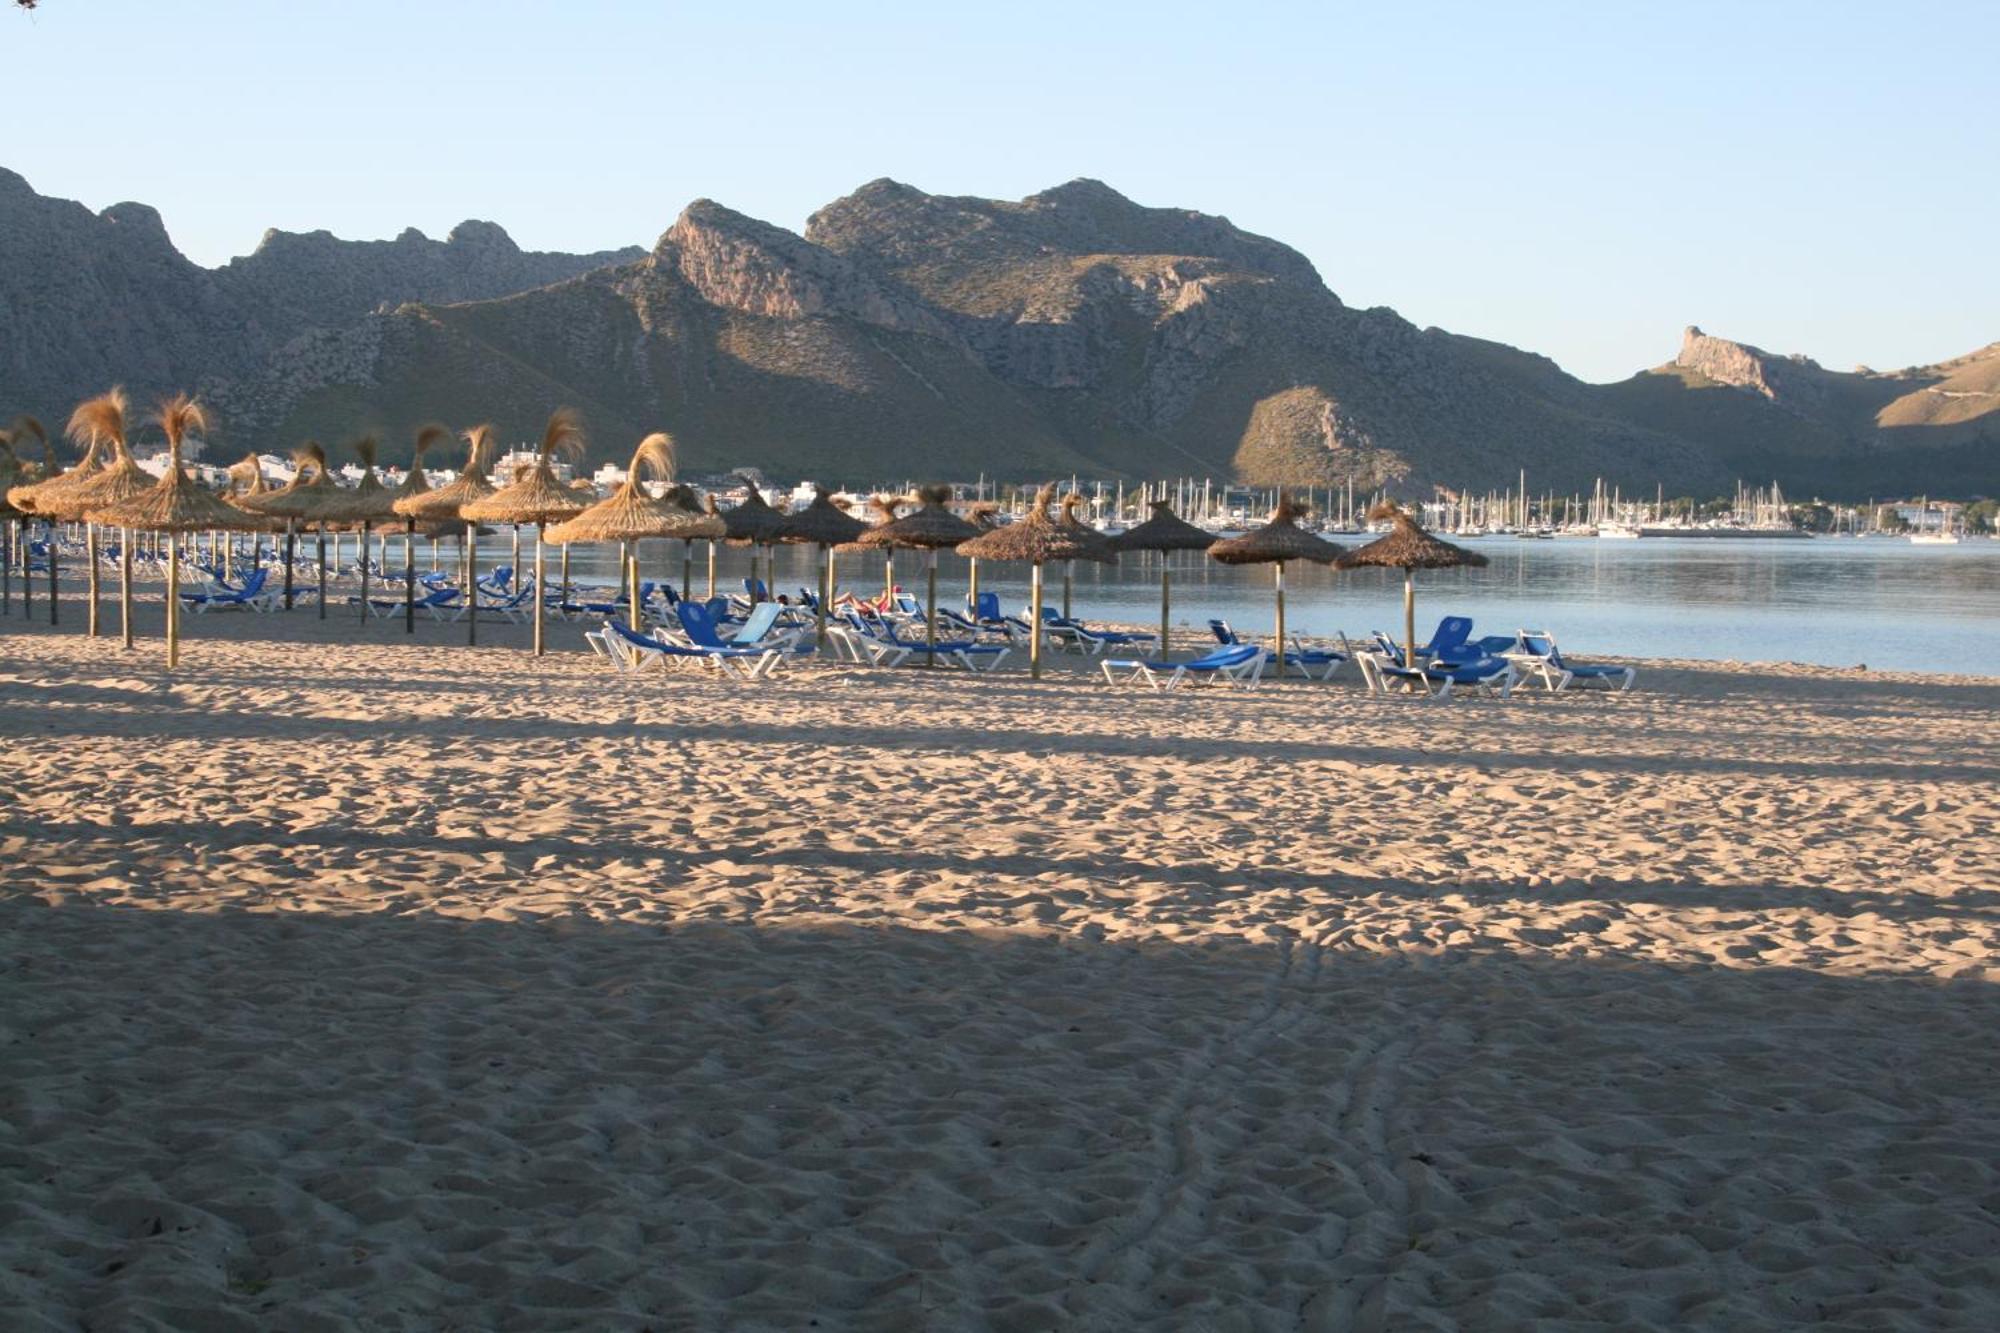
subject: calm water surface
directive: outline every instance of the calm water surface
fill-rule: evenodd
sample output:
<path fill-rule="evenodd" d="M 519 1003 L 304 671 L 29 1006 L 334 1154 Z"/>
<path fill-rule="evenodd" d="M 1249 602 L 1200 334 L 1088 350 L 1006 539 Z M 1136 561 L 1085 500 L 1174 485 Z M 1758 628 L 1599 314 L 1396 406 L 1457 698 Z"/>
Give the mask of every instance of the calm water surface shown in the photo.
<path fill-rule="evenodd" d="M 2000 541 L 1970 540 L 1952 547 L 1922 547 L 1901 540 L 1837 538 L 1796 541 L 1643 539 L 1635 541 L 1479 539 L 1464 542 L 1491 561 L 1485 569 L 1418 572 L 1417 605 L 1420 636 L 1446 613 L 1470 614 L 1481 634 L 1528 628 L 1553 631 L 1568 652 L 1783 662 L 2000 675 Z M 1288 625 L 1308 635 L 1401 629 L 1401 578 L 1392 571 L 1341 572 L 1295 563 L 1287 567 Z M 1200 628 L 1209 617 L 1229 619 L 1240 629 L 1269 632 L 1273 598 L 1270 566 L 1227 567 L 1193 552 L 1171 556 L 1175 622 Z M 1157 623 L 1161 556 L 1128 554 L 1117 566 L 1076 566 L 1073 595 L 1075 612 L 1086 618 Z M 836 566 L 841 585 L 870 595 L 881 590 L 883 568 L 879 556 L 842 556 Z M 1027 570 L 988 563 L 980 568 L 981 589 L 999 591 L 1010 610 L 1026 601 Z M 777 548 L 778 592 L 812 586 L 815 555 L 811 549 Z M 643 578 L 681 578 L 681 543 L 642 543 Z M 593 548 L 574 549 L 572 571 L 578 580 L 615 581 L 615 557 Z M 947 553 L 939 558 L 940 603 L 959 604 L 967 589 L 967 563 Z M 749 568 L 749 552 L 722 546 L 718 564 L 721 586 L 736 590 Z M 897 582 L 922 595 L 923 557 L 905 552 L 897 560 Z M 504 561 L 508 542 L 490 538 L 481 543 L 483 562 Z M 704 544 L 695 544 L 696 592 L 706 584 Z M 1049 568 L 1049 601 L 1061 599 L 1061 567 Z"/>

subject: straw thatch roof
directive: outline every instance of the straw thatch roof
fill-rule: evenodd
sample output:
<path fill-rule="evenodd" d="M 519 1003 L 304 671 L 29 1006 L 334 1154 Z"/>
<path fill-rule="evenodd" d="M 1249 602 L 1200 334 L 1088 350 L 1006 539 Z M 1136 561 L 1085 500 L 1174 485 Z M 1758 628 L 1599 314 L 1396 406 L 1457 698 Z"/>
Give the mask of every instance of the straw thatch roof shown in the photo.
<path fill-rule="evenodd" d="M 1108 537 L 1080 517 L 1080 511 L 1087 502 L 1080 493 L 1072 492 L 1062 497 L 1058 520 L 1061 525 L 1084 542 L 1098 546 L 1107 560 L 1115 560 L 1118 548 L 1113 545 Z"/>
<path fill-rule="evenodd" d="M 715 540 L 724 538 L 728 532 L 726 522 L 719 513 L 710 513 L 702 504 L 692 488 L 684 484 L 678 484 L 669 488 L 660 498 L 660 502 L 673 517 L 676 525 L 673 531 L 662 535 L 684 540 L 708 539 Z"/>
<path fill-rule="evenodd" d="M 466 461 L 455 479 L 443 487 L 400 497 L 394 502 L 394 512 L 400 516 L 430 521 L 460 519 L 462 508 L 495 492 L 495 488 L 486 476 L 498 444 L 491 424 L 481 424 L 463 432 L 468 451 Z"/>
<path fill-rule="evenodd" d="M 23 470 L 19 460 L 13 453 L 11 435 L 0 429 L 0 520 L 9 519 L 21 516 L 23 512 L 7 501 L 6 494 L 12 487 L 23 482 Z"/>
<path fill-rule="evenodd" d="M 1214 535 L 1174 514 L 1169 501 L 1163 499 L 1151 502 L 1152 514 L 1148 519 L 1131 529 L 1110 539 L 1114 549 L 1144 551 L 1205 550 L 1216 542 Z"/>
<path fill-rule="evenodd" d="M 1372 521 L 1390 520 L 1394 526 L 1389 533 L 1340 557 L 1339 568 L 1385 567 L 1402 569 L 1472 567 L 1482 567 L 1488 564 L 1486 556 L 1442 540 L 1425 531 L 1399 506 L 1385 501 L 1369 511 L 1368 518 Z"/>
<path fill-rule="evenodd" d="M 73 441 L 84 444 L 86 450 L 78 463 L 65 471 L 11 487 L 6 496 L 8 502 L 21 511 L 41 517 L 66 520 L 78 515 L 72 513 L 72 496 L 96 475 L 107 438 L 95 429 L 78 429 L 74 420 L 70 436 Z M 9 432 L 16 436 L 34 435 L 42 444 L 47 455 L 46 433 L 37 419 L 25 416 L 17 419 Z"/>
<path fill-rule="evenodd" d="M 743 501 L 718 515 L 726 527 L 726 536 L 732 545 L 768 544 L 778 540 L 778 534 L 782 531 L 786 517 L 766 503 L 757 485 L 745 478 L 747 495 Z"/>
<path fill-rule="evenodd" d="M 550 414 L 533 464 L 505 488 L 461 507 L 461 516 L 470 520 L 514 524 L 543 524 L 564 520 L 582 512 L 588 505 L 576 492 L 556 479 L 551 464 L 557 456 L 571 461 L 582 457 L 585 440 L 581 419 L 572 408 L 560 407 Z"/>
<path fill-rule="evenodd" d="M 353 489 L 342 492 L 340 515 L 344 523 L 363 526 L 393 518 L 396 492 L 382 484 L 376 472 L 378 442 L 373 435 L 366 435 L 354 443 L 353 448 L 365 471 L 361 479 Z"/>
<path fill-rule="evenodd" d="M 682 518 L 663 502 L 650 496 L 641 483 L 650 470 L 662 480 L 672 480 L 676 457 L 672 436 L 658 431 L 641 441 L 631 460 L 626 479 L 610 496 L 546 532 L 546 540 L 559 544 L 579 542 L 625 542 L 674 534 Z"/>
<path fill-rule="evenodd" d="M 782 543 L 832 547 L 853 541 L 867 528 L 866 524 L 848 514 L 833 503 L 827 487 L 816 485 L 814 498 L 810 504 L 785 516 L 776 533 L 775 540 Z"/>
<path fill-rule="evenodd" d="M 449 429 L 438 423 L 429 423 L 419 428 L 415 440 L 411 465 L 404 479 L 395 490 L 392 505 L 392 513 L 408 518 L 401 506 L 402 502 L 427 493 L 432 489 L 423 465 L 424 456 L 430 448 L 451 438 Z"/>
<path fill-rule="evenodd" d="M 981 501 L 968 506 L 965 517 L 981 533 L 992 531 L 999 526 L 998 517 L 998 506 L 995 502 Z"/>
<path fill-rule="evenodd" d="M 951 549 L 980 535 L 980 530 L 950 511 L 951 490 L 949 486 L 938 485 L 919 488 L 920 507 L 913 512 L 866 529 L 850 543 L 858 549 L 902 548 L 911 549 Z"/>
<path fill-rule="evenodd" d="M 71 441 L 86 446 L 84 459 L 74 468 L 31 489 L 32 503 L 20 506 L 47 518 L 75 522 L 102 504 L 119 502 L 152 486 L 154 479 L 135 467 L 126 451 L 126 415 L 128 402 L 121 388 L 116 388 L 76 406 L 64 432 Z M 137 477 L 137 483 L 103 489 L 106 480 L 118 480 L 109 473 L 115 459 L 123 460 L 126 469 Z"/>
<path fill-rule="evenodd" d="M 97 438 L 110 446 L 113 458 L 93 477 L 87 480 L 74 495 L 76 517 L 108 507 L 122 505 L 151 489 L 156 480 L 139 468 L 130 453 L 126 436 L 127 399 L 122 389 L 114 387 L 111 391 L 78 405 L 67 426 L 71 437 Z"/>
<path fill-rule="evenodd" d="M 182 468 L 182 442 L 187 433 L 197 431 L 206 433 L 209 425 L 206 414 L 198 403 L 182 392 L 161 403 L 155 418 L 166 434 L 169 445 L 169 465 L 164 477 L 141 493 L 120 504 L 111 505 L 88 516 L 92 521 L 119 527 L 168 533 L 245 527 L 254 522 L 234 506 L 196 485 Z"/>
<path fill-rule="evenodd" d="M 1041 487 L 1026 518 L 982 534 L 957 546 L 958 554 L 983 560 L 1009 561 L 1042 564 L 1053 561 L 1080 560 L 1112 561 L 1116 558 L 1100 538 L 1092 542 L 1065 527 L 1050 515 L 1049 506 L 1054 499 L 1055 487 L 1050 484 Z"/>
<path fill-rule="evenodd" d="M 340 511 L 346 493 L 332 483 L 327 474 L 325 451 L 317 442 L 309 440 L 291 454 L 296 470 L 292 479 L 283 487 L 235 496 L 229 503 L 251 514 L 280 520 L 292 519 L 307 523 L 339 522 L 343 517 Z"/>
<path fill-rule="evenodd" d="M 1238 537 L 1215 542 L 1207 549 L 1210 556 L 1225 564 L 1279 563 L 1299 559 L 1328 564 L 1341 556 L 1344 548 L 1299 529 L 1295 520 L 1306 512 L 1280 490 L 1276 509 L 1266 524 Z"/>
<path fill-rule="evenodd" d="M 259 457 L 253 452 L 226 469 L 227 484 L 224 492 L 225 496 L 252 495 L 264 493 L 269 487 L 263 474 Z"/>

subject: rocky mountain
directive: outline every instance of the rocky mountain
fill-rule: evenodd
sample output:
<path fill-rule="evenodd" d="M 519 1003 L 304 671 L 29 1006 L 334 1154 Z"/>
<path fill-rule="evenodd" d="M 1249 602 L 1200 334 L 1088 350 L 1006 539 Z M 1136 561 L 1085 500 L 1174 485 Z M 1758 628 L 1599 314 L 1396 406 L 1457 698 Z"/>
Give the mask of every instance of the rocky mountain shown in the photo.
<path fill-rule="evenodd" d="M 144 204 L 119 203 L 94 214 L 79 203 L 40 196 L 17 174 L 0 168 L 0 328 L 0 400 L 57 417 L 76 399 L 121 381 L 143 401 L 171 388 L 197 386 L 215 395 L 263 373 L 271 358 L 292 343 L 354 326 L 379 307 L 411 300 L 466 301 L 507 295 L 641 256 L 639 249 L 575 255 L 523 252 L 491 222 L 467 221 L 440 243 L 411 230 L 388 242 L 343 242 L 322 231 L 299 235 L 269 230 L 255 253 L 213 270 L 196 265 L 173 247 L 159 213 Z"/>
<path fill-rule="evenodd" d="M 1301 254 L 1214 216 L 1138 205 L 1097 181 L 1077 181 L 1015 202 L 938 196 L 876 180 L 814 214 L 803 236 L 699 199 L 647 250 L 585 256 L 523 255 L 491 224 L 465 224 L 440 244 L 410 232 L 390 243 L 272 234 L 254 255 L 205 271 L 178 256 L 151 210 L 124 204 L 100 214 L 27 194 L 18 177 L 0 178 L 0 314 L 49 332 L 0 355 L 0 401 L 49 411 L 110 380 L 197 382 L 220 410 L 234 446 L 275 447 L 307 435 L 336 440 L 370 425 L 400 436 L 422 420 L 494 420 L 507 436 L 527 438 L 553 403 L 574 403 L 590 421 L 594 457 L 620 457 L 648 429 L 673 429 L 692 469 L 755 465 L 773 474 L 861 482 L 903 477 L 1232 475 L 1260 483 L 1499 487 L 1525 466 L 1535 485 L 1580 490 L 1598 476 L 1629 486 L 1715 494 L 1743 476 L 1800 490 L 1893 489 L 1885 479 L 1935 472 L 1968 484 L 1993 474 L 1995 349 L 1929 370 L 1844 375 L 1693 332 L 1677 362 L 1615 385 L 1585 385 L 1543 357 L 1344 305 Z M 43 217 L 27 263 L 14 242 L 17 216 Z"/>
<path fill-rule="evenodd" d="M 1610 412 L 1699 441 L 1731 470 L 1747 477 L 1775 477 L 1793 490 L 1814 489 L 1831 494 L 2000 494 L 2000 342 L 1938 365 L 1879 372 L 1864 366 L 1849 372 L 1830 371 L 1803 355 L 1782 356 L 1689 327 L 1675 361 L 1599 391 Z"/>

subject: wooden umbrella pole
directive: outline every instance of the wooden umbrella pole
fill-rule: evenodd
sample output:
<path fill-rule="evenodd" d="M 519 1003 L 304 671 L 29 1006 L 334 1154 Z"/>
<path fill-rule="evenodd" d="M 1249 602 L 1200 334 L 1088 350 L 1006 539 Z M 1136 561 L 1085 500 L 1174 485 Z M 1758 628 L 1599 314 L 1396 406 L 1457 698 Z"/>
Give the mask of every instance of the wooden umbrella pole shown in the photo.
<path fill-rule="evenodd" d="M 1160 654 L 1163 661 L 1170 658 L 1170 568 L 1167 562 L 1168 556 L 1163 552 L 1162 557 L 1161 605 Z"/>
<path fill-rule="evenodd" d="M 178 666 L 180 610 L 178 600 L 179 572 L 179 549 L 177 540 L 170 540 L 168 554 L 168 580 L 166 609 L 167 645 L 167 669 L 172 670 Z"/>
<path fill-rule="evenodd" d="M 325 524 L 322 522 L 317 525 L 317 540 L 316 545 L 318 572 L 317 576 L 318 618 L 322 620 L 327 618 L 326 596 L 327 592 L 327 549 Z"/>
<path fill-rule="evenodd" d="M 1065 621 L 1071 619 L 1072 607 L 1072 584 L 1073 560 L 1064 560 L 1062 603 L 1062 616 Z"/>
<path fill-rule="evenodd" d="M 819 592 L 816 611 L 816 643 L 822 651 L 826 645 L 828 608 L 832 595 L 832 554 L 826 546 L 821 544 L 819 566 Z"/>
<path fill-rule="evenodd" d="M 544 549 L 544 526 L 538 523 L 534 541 L 535 577 L 533 592 L 533 653 L 537 656 L 544 655 L 544 624 L 543 597 L 545 560 Z"/>
<path fill-rule="evenodd" d="M 637 595 L 636 559 L 630 542 L 621 542 L 619 555 L 620 579 L 628 605 L 628 620 L 635 633 L 643 629 Z"/>
<path fill-rule="evenodd" d="M 894 582 L 894 564 L 893 547 L 885 556 L 885 565 L 883 604 L 885 611 L 893 606 Z"/>
<path fill-rule="evenodd" d="M 520 552 L 520 524 L 513 524 L 511 528 L 510 571 L 515 581 L 515 586 L 518 586 L 521 569 Z"/>
<path fill-rule="evenodd" d="M 47 543 L 49 576 L 49 622 L 52 627 L 58 623 L 59 600 L 58 581 L 58 526 L 52 521 L 47 525 L 48 533 Z"/>
<path fill-rule="evenodd" d="M 710 538 L 707 542 L 706 598 L 712 599 L 715 595 L 715 589 L 717 569 L 716 542 Z"/>
<path fill-rule="evenodd" d="M 967 611 L 976 621 L 978 614 L 979 586 L 979 560 L 974 557 L 969 560 L 969 588 L 967 598 Z"/>
<path fill-rule="evenodd" d="M 1043 583 L 1041 562 L 1037 561 L 1032 565 L 1030 599 L 1030 647 L 1031 679 L 1040 680 L 1041 666 L 1043 628 L 1041 623 Z"/>
<path fill-rule="evenodd" d="M 120 597 L 121 629 L 123 648 L 130 651 L 134 645 L 132 575 L 132 529 L 121 529 L 120 540 Z"/>
<path fill-rule="evenodd" d="M 89 567 L 88 580 L 87 636 L 91 638 L 100 637 L 100 579 L 98 567 L 99 551 L 97 525 L 88 521 L 85 525 L 87 559 Z"/>
<path fill-rule="evenodd" d="M 467 642 L 469 646 L 476 645 L 477 638 L 478 588 L 477 555 L 476 544 L 477 524 L 469 521 L 466 525 L 465 545 L 467 557 L 468 577 L 466 581 L 468 636 Z"/>
<path fill-rule="evenodd" d="M 364 628 L 369 612 L 370 566 L 370 558 L 368 550 L 368 541 L 371 525 L 364 520 L 360 536 L 360 586 L 359 616 Z"/>
<path fill-rule="evenodd" d="M 11 519 L 7 519 L 0 527 L 0 615 L 12 616 L 13 546 L 17 524 Z"/>
<path fill-rule="evenodd" d="M 430 539 L 431 573 L 437 573 L 440 569 L 439 537 L 432 535 Z"/>
<path fill-rule="evenodd" d="M 406 635 L 414 635 L 414 620 L 416 576 L 414 562 L 414 537 L 415 517 L 406 517 L 405 567 L 406 602 L 405 615 Z"/>
<path fill-rule="evenodd" d="M 692 538 L 683 538 L 684 551 L 681 595 L 685 599 L 691 596 L 692 571 Z"/>
<path fill-rule="evenodd" d="M 561 599 L 560 604 L 563 614 L 567 615 L 571 601 L 570 580 L 570 549 L 568 543 L 564 543 L 560 550 L 560 569 Z"/>
<path fill-rule="evenodd" d="M 1413 570 L 1405 569 L 1404 598 L 1405 638 L 1406 652 L 1405 667 L 1411 669 L 1416 669 L 1416 652 L 1414 632 L 1414 609 Z"/>
<path fill-rule="evenodd" d="M 1275 645 L 1277 674 L 1280 679 L 1284 677 L 1286 662 L 1286 647 L 1284 561 L 1274 561 L 1276 602 Z"/>
<path fill-rule="evenodd" d="M 927 548 L 927 596 L 926 637 L 927 645 L 926 668 L 935 668 L 936 630 L 936 589 L 937 579 L 936 570 L 937 554 L 935 549 Z"/>
<path fill-rule="evenodd" d="M 294 519 L 288 515 L 286 522 L 284 553 L 284 578 L 283 597 L 285 609 L 288 611 L 294 607 L 294 570 L 295 546 Z"/>

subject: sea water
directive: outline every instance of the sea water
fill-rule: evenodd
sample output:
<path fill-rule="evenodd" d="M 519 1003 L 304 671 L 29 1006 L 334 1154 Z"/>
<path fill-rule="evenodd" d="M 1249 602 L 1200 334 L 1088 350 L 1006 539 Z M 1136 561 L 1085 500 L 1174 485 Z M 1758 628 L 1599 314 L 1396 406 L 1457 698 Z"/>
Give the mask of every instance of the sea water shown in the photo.
<path fill-rule="evenodd" d="M 1956 546 L 1923 546 L 1892 538 L 1535 540 L 1489 537 L 1461 541 L 1490 561 L 1484 568 L 1417 572 L 1416 595 L 1420 638 L 1445 614 L 1471 615 L 1478 634 L 1549 630 L 1571 655 L 1610 654 L 2000 675 L 2000 541 L 1970 539 Z M 1194 552 L 1173 555 L 1127 554 L 1113 567 L 1079 562 L 1072 572 L 1072 610 L 1088 620 L 1158 624 L 1162 561 L 1171 572 L 1177 646 L 1193 647 L 1216 617 L 1247 633 L 1270 633 L 1274 602 L 1271 566 L 1225 566 Z M 1286 567 L 1287 630 L 1310 638 L 1385 629 L 1401 637 L 1402 575 L 1388 570 L 1341 571 L 1294 561 Z M 871 597 L 884 588 L 884 559 L 875 553 L 837 556 L 840 587 Z M 815 550 L 779 546 L 774 592 L 795 594 L 814 585 Z M 979 570 L 981 590 L 998 592 L 1011 612 L 1027 601 L 1028 568 L 987 562 Z M 682 543 L 648 541 L 640 546 L 642 578 L 682 580 Z M 572 550 L 573 579 L 602 585 L 616 581 L 616 554 L 606 547 Z M 968 562 L 946 552 L 937 558 L 940 605 L 962 606 L 968 586 Z M 739 592 L 752 555 L 746 548 L 722 546 L 718 556 L 718 590 Z M 895 556 L 895 581 L 921 598 L 926 575 L 923 553 L 904 551 Z M 482 564 L 504 563 L 509 542 L 503 535 L 482 541 Z M 706 543 L 693 545 L 695 593 L 706 590 Z M 1045 570 L 1045 601 L 1061 604 L 1063 568 Z M 549 578 L 556 578 L 556 552 L 548 551 Z"/>

